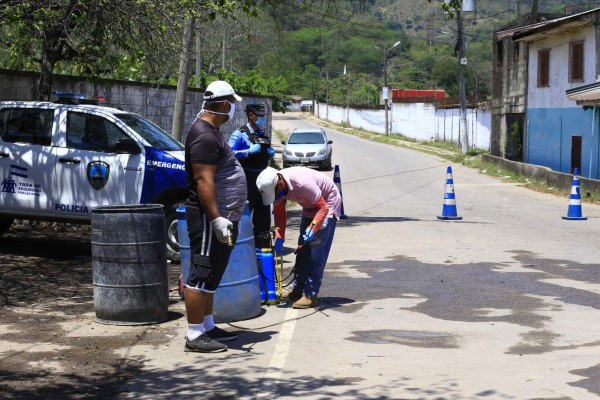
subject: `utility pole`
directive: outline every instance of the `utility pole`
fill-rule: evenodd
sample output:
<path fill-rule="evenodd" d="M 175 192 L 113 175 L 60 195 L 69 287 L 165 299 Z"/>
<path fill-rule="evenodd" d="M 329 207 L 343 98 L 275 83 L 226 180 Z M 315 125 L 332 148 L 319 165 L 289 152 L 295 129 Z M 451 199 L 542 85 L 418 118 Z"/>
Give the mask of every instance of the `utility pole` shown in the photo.
<path fill-rule="evenodd" d="M 326 76 L 326 91 L 325 95 L 326 111 L 326 115 L 325 119 L 328 120 L 329 120 L 329 112 L 328 114 L 329 108 L 328 104 L 329 100 L 329 74 L 327 69 Z"/>
<path fill-rule="evenodd" d="M 347 121 L 346 121 L 349 126 L 350 103 L 350 77 L 348 72 L 347 77 Z"/>
<path fill-rule="evenodd" d="M 174 112 L 171 135 L 178 141 L 182 141 L 182 132 L 185 119 L 185 111 L 189 73 L 189 64 L 191 49 L 192 39 L 195 23 L 193 17 L 188 17 L 184 29 L 184 35 L 183 46 L 180 58 L 179 74 L 176 95 L 176 99 L 174 108 Z"/>
<path fill-rule="evenodd" d="M 385 52 L 384 55 L 384 82 L 383 95 L 384 99 L 385 121 L 385 127 L 384 134 L 387 136 L 389 133 L 389 129 L 388 104 L 388 100 L 389 94 L 388 94 L 387 71 L 387 52 Z"/>
<path fill-rule="evenodd" d="M 312 115 L 315 115 L 315 111 L 317 111 L 317 118 L 318 116 L 318 109 L 316 109 L 317 105 L 318 87 L 318 81 L 316 78 L 313 82 L 312 91 L 313 91 L 312 102 Z"/>
<path fill-rule="evenodd" d="M 458 36 L 457 48 L 460 74 L 459 78 L 460 80 L 459 84 L 460 108 L 460 126 L 461 150 L 462 154 L 466 154 L 468 150 L 468 140 L 466 114 L 466 101 L 465 68 L 467 61 L 464 55 L 465 46 L 464 37 L 462 17 L 461 9 L 458 9 L 456 16 L 457 20 Z"/>
<path fill-rule="evenodd" d="M 222 69 L 225 70 L 225 55 L 226 57 L 225 50 L 226 52 L 225 48 L 226 44 L 225 37 L 225 33 L 223 34 L 222 45 Z"/>
<path fill-rule="evenodd" d="M 388 56 L 390 51 L 402 42 L 399 41 L 387 49 L 375 46 L 375 48 L 382 50 L 384 59 L 383 69 L 384 81 L 384 85 L 382 93 L 384 100 L 385 124 L 385 135 L 389 134 L 388 110 L 389 106 L 388 100 L 389 96 L 388 94 L 387 73 L 387 64 Z"/>
<path fill-rule="evenodd" d="M 196 29 L 196 46 L 195 44 L 196 56 L 195 70 L 196 76 L 196 88 L 201 88 L 201 82 L 202 60 L 202 35 L 200 29 Z"/>

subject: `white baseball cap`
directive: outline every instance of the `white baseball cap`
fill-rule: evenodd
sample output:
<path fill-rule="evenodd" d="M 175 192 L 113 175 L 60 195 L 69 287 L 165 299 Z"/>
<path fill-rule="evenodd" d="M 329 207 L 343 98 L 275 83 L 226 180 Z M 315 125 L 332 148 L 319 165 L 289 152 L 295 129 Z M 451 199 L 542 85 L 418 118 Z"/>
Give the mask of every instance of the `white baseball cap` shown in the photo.
<path fill-rule="evenodd" d="M 243 98 L 236 94 L 234 90 L 230 84 L 224 81 L 214 81 L 208 85 L 205 91 L 204 95 L 204 99 L 207 100 L 223 97 L 230 96 L 234 96 L 237 101 L 241 101 Z"/>
<path fill-rule="evenodd" d="M 277 170 L 271 167 L 267 167 L 258 175 L 256 183 L 259 191 L 261 193 L 264 205 L 269 205 L 273 203 L 275 199 L 275 188 L 279 179 L 277 172 Z"/>

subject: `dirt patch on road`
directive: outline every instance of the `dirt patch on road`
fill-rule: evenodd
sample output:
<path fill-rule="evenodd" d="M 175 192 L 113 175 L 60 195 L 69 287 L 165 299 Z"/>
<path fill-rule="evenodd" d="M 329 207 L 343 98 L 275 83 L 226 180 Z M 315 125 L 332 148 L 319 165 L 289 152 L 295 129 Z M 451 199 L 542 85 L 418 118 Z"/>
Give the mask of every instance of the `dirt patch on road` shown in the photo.
<path fill-rule="evenodd" d="M 137 345 L 158 346 L 168 342 L 175 334 L 172 323 L 138 326 L 103 325 L 95 322 L 93 294 L 90 234 L 89 226 L 39 223 L 32 225 L 17 225 L 0 238 L 0 364 L 0 392 L 4 399 L 47 399 L 112 398 L 119 385 L 139 373 L 143 365 L 143 360 L 135 357 L 123 357 L 131 347 Z M 170 294 L 170 310 L 180 310 L 181 303 L 176 291 Z M 172 265 L 169 278 L 171 287 L 175 287 L 180 268 Z M 183 317 L 181 312 L 170 311 L 170 322 Z"/>

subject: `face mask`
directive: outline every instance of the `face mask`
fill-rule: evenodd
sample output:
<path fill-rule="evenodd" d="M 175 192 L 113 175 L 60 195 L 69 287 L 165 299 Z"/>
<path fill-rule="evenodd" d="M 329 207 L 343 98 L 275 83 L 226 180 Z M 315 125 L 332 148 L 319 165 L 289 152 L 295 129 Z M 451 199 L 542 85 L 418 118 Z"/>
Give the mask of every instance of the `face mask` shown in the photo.
<path fill-rule="evenodd" d="M 255 123 L 260 130 L 265 131 L 266 127 L 267 121 L 266 117 L 258 117 Z"/>
<path fill-rule="evenodd" d="M 287 189 L 284 189 L 277 193 L 276 192 L 275 201 L 276 202 L 282 198 L 283 197 L 287 195 Z"/>
<path fill-rule="evenodd" d="M 200 118 L 204 113 L 205 112 L 204 108 L 206 103 L 206 101 L 203 101 L 201 109 L 199 113 L 197 114 L 196 119 Z"/>
<path fill-rule="evenodd" d="M 228 117 L 228 120 L 232 120 L 234 116 L 236 104 L 228 101 L 228 102 L 230 105 L 230 109 L 228 113 L 227 112 Z"/>
<path fill-rule="evenodd" d="M 204 112 L 208 112 L 214 114 L 222 115 L 226 115 L 228 116 L 228 120 L 232 120 L 234 116 L 235 110 L 235 103 L 232 103 L 226 100 L 230 105 L 230 109 L 228 113 L 224 113 L 215 111 L 207 110 L 202 109 L 200 113 L 197 116 L 197 118 L 201 117 Z M 204 106 L 206 102 L 204 102 L 202 107 L 204 108 Z"/>

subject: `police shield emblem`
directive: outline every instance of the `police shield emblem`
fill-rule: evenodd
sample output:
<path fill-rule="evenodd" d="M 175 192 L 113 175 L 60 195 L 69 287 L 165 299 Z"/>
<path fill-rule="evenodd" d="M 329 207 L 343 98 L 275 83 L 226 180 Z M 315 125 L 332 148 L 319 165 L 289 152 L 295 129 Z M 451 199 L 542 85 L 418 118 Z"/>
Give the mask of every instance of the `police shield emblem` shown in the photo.
<path fill-rule="evenodd" d="M 108 163 L 101 161 L 93 161 L 87 164 L 87 178 L 91 185 L 94 189 L 99 190 L 103 188 L 107 182 L 109 178 L 110 167 Z"/>

